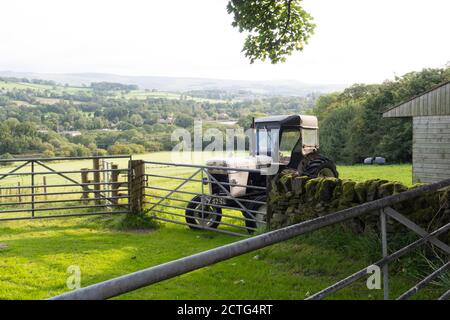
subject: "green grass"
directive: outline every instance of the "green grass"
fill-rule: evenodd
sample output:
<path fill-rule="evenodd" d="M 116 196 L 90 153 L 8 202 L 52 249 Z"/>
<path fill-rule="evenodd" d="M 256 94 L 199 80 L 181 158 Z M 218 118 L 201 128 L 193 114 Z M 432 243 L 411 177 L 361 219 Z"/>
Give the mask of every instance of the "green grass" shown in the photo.
<path fill-rule="evenodd" d="M 365 165 L 343 166 L 338 166 L 337 168 L 341 178 L 346 179 L 350 179 L 356 181 L 363 181 L 371 179 L 383 179 L 391 181 L 397 181 L 402 183 L 408 186 L 412 186 L 412 166 L 409 164 L 402 164 L 400 165 Z"/>
<path fill-rule="evenodd" d="M 59 85 L 54 86 L 41 84 L 28 83 L 24 82 L 15 82 L 7 81 L 9 82 L 0 81 L 0 89 L 4 88 L 5 89 L 22 89 L 20 90 L 30 89 L 35 91 L 42 92 L 46 90 L 52 90 L 53 92 L 60 93 L 65 92 L 70 93 L 74 93 L 82 91 L 90 91 L 90 88 L 78 87 L 73 87 L 57 86 Z"/>
<path fill-rule="evenodd" d="M 0 299 L 43 299 L 66 291 L 67 268 L 72 265 L 80 266 L 82 275 L 81 284 L 85 286 L 239 240 L 239 237 L 204 231 L 194 231 L 184 226 L 162 223 L 159 229 L 148 231 L 154 224 L 148 221 L 124 221 L 118 216 L 103 216 L 27 221 L 0 222 L 0 249 L 0 265 Z M 365 235 L 357 236 L 339 227 L 324 230 L 239 257 L 118 297 L 120 299 L 302 299 L 368 265 L 380 257 L 379 239 Z M 342 178 L 360 181 L 373 178 L 384 178 L 410 184 L 412 167 L 408 165 L 388 166 L 338 166 Z M 383 296 L 381 290 L 367 290 L 364 279 L 336 294 L 331 298 L 350 299 L 379 299 Z M 409 288 L 418 280 L 400 267 L 394 271 L 390 286 L 394 296 Z M 147 173 L 164 174 L 186 177 L 192 173 L 192 169 L 157 166 L 147 166 Z M 85 167 L 93 167 L 90 160 L 69 162 L 53 162 L 48 165 L 58 170 L 75 170 Z M 172 159 L 167 151 L 136 156 L 136 158 L 158 161 L 181 161 L 180 157 Z M 153 177 L 148 184 L 172 188 L 179 182 Z M 211 154 L 192 154 L 186 161 L 190 163 L 203 163 Z M 431 287 L 416 297 L 425 298 L 437 296 L 443 288 Z M 189 183 L 182 190 L 199 191 L 199 183 Z M 48 183 L 63 183 L 63 179 L 57 176 L 48 176 Z M 159 207 L 161 211 L 182 213 L 182 210 Z M 121 168 L 126 165 L 126 158 L 115 161 Z M 238 224 L 243 222 L 232 217 L 223 220 Z M 226 230 L 239 232 L 239 228 L 220 226 Z M 178 193 L 176 197 L 189 200 L 190 196 Z M 240 216 L 240 212 L 226 211 L 230 215 Z M 137 227 L 138 231 L 125 231 L 131 227 Z M 2 183 L 10 183 L 14 185 L 14 181 L 5 179 Z M 146 197 L 150 201 L 156 201 L 156 197 Z M 4 172 L 13 169 L 8 167 L 0 170 Z M 142 222 L 148 228 L 139 228 Z"/>
<path fill-rule="evenodd" d="M 144 100 L 148 98 L 157 98 L 172 99 L 176 99 L 176 100 L 181 98 L 181 93 L 174 92 L 156 91 L 155 92 L 144 90 L 133 90 L 123 95 L 127 99 Z M 219 99 L 211 99 L 195 97 L 185 95 L 183 98 L 188 100 L 192 100 L 198 102 L 222 103 L 228 102 L 227 100 Z M 123 96 L 122 94 L 118 94 L 117 97 Z"/>
<path fill-rule="evenodd" d="M 0 299 L 43 299 L 66 291 L 67 267 L 75 265 L 81 268 L 81 286 L 91 284 L 236 241 L 236 237 L 216 233 L 193 231 L 181 226 L 166 224 L 157 230 L 146 232 L 123 232 L 105 228 L 113 218 L 99 217 L 95 218 L 77 218 L 42 221 L 10 222 L 0 224 L 0 242 L 9 246 L 0 251 Z M 309 236 L 299 237 L 291 241 L 251 253 L 118 297 L 120 299 L 302 299 L 365 266 L 378 256 L 379 249 L 376 241 L 369 238 L 350 235 L 339 228 L 333 228 Z M 367 290 L 363 280 L 331 297 L 337 299 L 380 299 L 382 294 L 379 290 Z M 392 293 L 397 294 L 411 286 L 415 279 L 400 273 L 394 276 L 391 282 Z M 436 295 L 438 288 L 424 291 L 425 297 Z"/>

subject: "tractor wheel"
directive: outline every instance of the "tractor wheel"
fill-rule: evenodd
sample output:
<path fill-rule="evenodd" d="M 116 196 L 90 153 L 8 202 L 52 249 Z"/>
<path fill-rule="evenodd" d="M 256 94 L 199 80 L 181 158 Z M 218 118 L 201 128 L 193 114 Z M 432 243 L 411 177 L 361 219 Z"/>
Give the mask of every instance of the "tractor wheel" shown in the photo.
<path fill-rule="evenodd" d="M 327 158 L 323 156 L 319 156 L 308 164 L 302 174 L 312 178 L 321 177 L 333 177 L 338 178 L 338 173 L 335 165 L 332 161 Z"/>
<path fill-rule="evenodd" d="M 201 212 L 202 208 L 202 197 L 198 195 L 191 199 L 191 202 L 189 202 L 185 211 L 185 219 L 191 229 L 201 229 L 205 227 L 210 228 L 217 228 L 221 220 L 222 216 L 222 212 L 221 208 L 216 207 L 209 205 L 207 200 L 203 205 L 203 212 Z"/>
<path fill-rule="evenodd" d="M 254 228 L 255 229 L 262 229 L 266 228 L 266 224 L 261 222 L 267 222 L 267 204 L 250 203 L 247 209 L 254 211 L 258 211 L 258 213 L 252 212 L 253 217 L 248 213 L 246 211 L 242 211 L 244 217 L 246 218 L 245 223 L 246 227 L 251 229 L 246 230 L 251 234 L 255 232 Z M 265 195 L 259 196 L 252 200 L 258 201 L 265 202 L 267 197 Z"/>

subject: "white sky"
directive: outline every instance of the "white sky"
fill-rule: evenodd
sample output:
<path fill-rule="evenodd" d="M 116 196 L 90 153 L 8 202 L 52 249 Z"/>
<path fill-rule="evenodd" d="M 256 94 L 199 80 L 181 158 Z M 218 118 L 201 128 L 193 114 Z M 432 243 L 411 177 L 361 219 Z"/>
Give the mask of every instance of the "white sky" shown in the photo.
<path fill-rule="evenodd" d="M 304 51 L 291 56 L 285 64 L 272 65 L 268 62 L 251 65 L 241 52 L 244 36 L 231 26 L 231 17 L 226 12 L 226 0 L 38 0 L 2 0 L 0 6 L 0 70 L 54 73 L 81 72 L 99 72 L 129 75 L 150 75 L 262 80 L 293 79 L 313 83 L 335 83 L 376 82 L 425 67 L 441 67 L 450 61 L 450 0 L 303 0 L 304 7 L 314 16 L 317 29 Z"/>

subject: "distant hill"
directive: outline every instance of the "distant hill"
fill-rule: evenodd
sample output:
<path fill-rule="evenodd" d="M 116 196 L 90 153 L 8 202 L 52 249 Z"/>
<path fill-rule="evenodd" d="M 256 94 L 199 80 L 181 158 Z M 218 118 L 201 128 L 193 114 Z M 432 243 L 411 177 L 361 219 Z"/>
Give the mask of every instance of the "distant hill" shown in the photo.
<path fill-rule="evenodd" d="M 52 80 L 64 84 L 68 84 L 72 86 L 80 86 L 85 85 L 89 86 L 91 82 L 109 82 L 138 85 L 141 89 L 154 89 L 162 91 L 181 92 L 199 90 L 216 90 L 237 91 L 241 90 L 250 91 L 257 94 L 276 96 L 304 96 L 310 93 L 325 93 L 344 89 L 346 85 L 332 84 L 310 84 L 297 81 L 251 81 L 199 78 L 177 77 L 141 76 L 129 76 L 98 73 L 76 73 L 60 74 L 0 71 L 0 76 L 34 79 Z"/>

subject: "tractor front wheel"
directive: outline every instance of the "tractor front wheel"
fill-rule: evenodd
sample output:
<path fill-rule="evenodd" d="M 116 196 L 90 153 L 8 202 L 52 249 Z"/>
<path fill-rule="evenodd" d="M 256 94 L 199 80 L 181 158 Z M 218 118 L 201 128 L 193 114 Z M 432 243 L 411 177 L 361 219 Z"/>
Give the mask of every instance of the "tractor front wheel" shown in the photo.
<path fill-rule="evenodd" d="M 185 219 L 191 229 L 213 228 L 217 228 L 220 223 L 222 216 L 222 209 L 211 205 L 209 198 L 198 195 L 191 199 L 186 208 L 185 213 Z M 203 203 L 201 202 L 203 197 Z"/>

